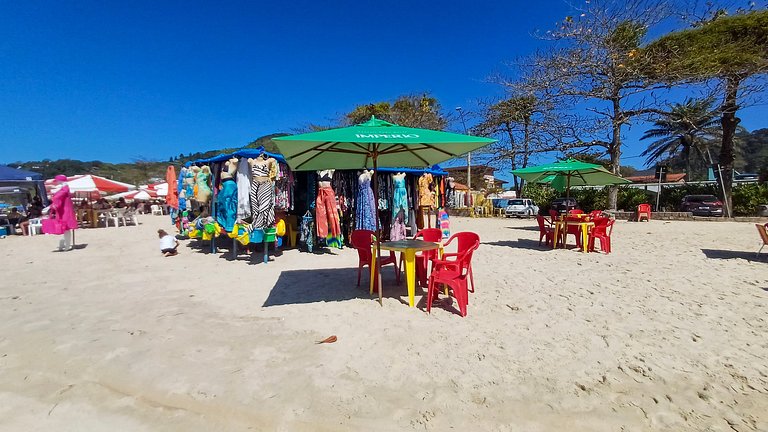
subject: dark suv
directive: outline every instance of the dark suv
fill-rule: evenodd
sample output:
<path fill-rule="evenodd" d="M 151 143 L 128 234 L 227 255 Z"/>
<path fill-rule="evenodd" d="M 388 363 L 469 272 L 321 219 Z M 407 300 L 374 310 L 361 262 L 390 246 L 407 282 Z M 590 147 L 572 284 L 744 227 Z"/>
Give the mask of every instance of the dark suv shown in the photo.
<path fill-rule="evenodd" d="M 554 210 L 560 213 L 566 213 L 570 210 L 578 208 L 578 204 L 575 198 L 555 198 L 550 205 L 550 209 Z"/>
<path fill-rule="evenodd" d="M 723 204 L 715 195 L 686 195 L 682 200 L 680 207 L 680 211 L 685 212 L 690 212 L 696 216 L 723 216 Z"/>

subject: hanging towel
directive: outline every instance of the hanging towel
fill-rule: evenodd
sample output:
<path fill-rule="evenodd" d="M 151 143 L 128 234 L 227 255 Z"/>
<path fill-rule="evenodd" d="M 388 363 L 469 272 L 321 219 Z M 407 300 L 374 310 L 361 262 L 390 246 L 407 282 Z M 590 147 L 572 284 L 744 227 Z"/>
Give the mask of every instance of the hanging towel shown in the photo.
<path fill-rule="evenodd" d="M 251 216 L 250 196 L 251 184 L 251 170 L 247 158 L 241 158 L 238 163 L 236 179 L 237 185 L 237 215 L 238 219 L 244 219 Z"/>

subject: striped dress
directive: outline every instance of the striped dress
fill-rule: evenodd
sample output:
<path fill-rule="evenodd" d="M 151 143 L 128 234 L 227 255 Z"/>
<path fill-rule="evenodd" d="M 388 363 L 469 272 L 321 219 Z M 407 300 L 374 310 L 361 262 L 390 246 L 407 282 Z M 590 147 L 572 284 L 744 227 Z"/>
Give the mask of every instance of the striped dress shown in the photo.
<path fill-rule="evenodd" d="M 256 177 L 269 177 L 270 164 L 269 161 L 261 164 L 255 163 L 252 167 L 252 179 L 250 193 L 250 199 L 252 218 L 252 227 L 256 229 L 262 229 L 270 227 L 275 224 L 275 189 L 274 182 L 269 180 L 261 180 Z"/>

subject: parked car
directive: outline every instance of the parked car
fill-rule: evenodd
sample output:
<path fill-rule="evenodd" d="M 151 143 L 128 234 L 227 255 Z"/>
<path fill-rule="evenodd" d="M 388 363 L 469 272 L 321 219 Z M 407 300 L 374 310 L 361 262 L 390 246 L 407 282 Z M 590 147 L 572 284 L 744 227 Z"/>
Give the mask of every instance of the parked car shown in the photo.
<path fill-rule="evenodd" d="M 529 217 L 538 215 L 539 211 L 539 207 L 530 199 L 510 199 L 505 210 L 505 217 L 511 217 L 515 216 L 518 217 Z"/>
<path fill-rule="evenodd" d="M 557 211 L 562 214 L 566 213 L 570 210 L 578 208 L 578 204 L 575 198 L 556 198 L 551 202 L 550 208 Z"/>
<path fill-rule="evenodd" d="M 723 204 L 715 195 L 686 195 L 682 200 L 680 207 L 680 211 L 685 212 L 690 212 L 696 216 L 723 216 Z"/>
<path fill-rule="evenodd" d="M 759 179 L 759 175 L 755 173 L 734 173 L 734 180 L 747 181 L 752 181 L 757 180 Z"/>

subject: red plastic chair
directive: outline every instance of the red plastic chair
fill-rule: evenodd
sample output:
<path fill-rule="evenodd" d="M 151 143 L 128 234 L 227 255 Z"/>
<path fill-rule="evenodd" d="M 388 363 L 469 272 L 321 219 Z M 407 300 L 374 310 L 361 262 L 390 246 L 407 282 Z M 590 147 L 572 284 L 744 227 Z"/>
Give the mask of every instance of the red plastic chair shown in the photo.
<path fill-rule="evenodd" d="M 550 217 L 552 222 L 553 222 L 559 219 L 560 215 L 558 211 L 553 209 L 550 209 L 549 212 Z"/>
<path fill-rule="evenodd" d="M 416 272 L 417 284 L 420 286 L 426 287 L 428 282 L 428 268 L 431 260 L 438 258 L 438 250 L 433 250 L 429 251 L 425 251 L 416 254 Z M 426 228 L 417 232 L 413 239 L 420 239 L 424 241 L 438 243 L 442 241 L 442 230 L 438 228 Z M 402 269 L 404 258 L 404 254 L 401 254 L 399 262 L 399 270 L 402 271 Z"/>
<path fill-rule="evenodd" d="M 601 210 L 594 210 L 590 212 L 589 213 L 589 218 L 592 219 L 593 219 L 604 216 L 603 215 L 603 211 Z"/>
<path fill-rule="evenodd" d="M 615 221 L 608 218 L 597 218 L 594 222 L 595 224 L 588 236 L 588 249 L 591 253 L 595 251 L 595 239 L 600 239 L 600 249 L 607 254 L 611 252 L 611 235 L 613 226 Z"/>
<path fill-rule="evenodd" d="M 474 233 L 465 232 L 455 234 L 449 241 L 455 237 L 459 238 L 457 253 L 449 255 L 455 258 L 451 260 L 433 260 L 433 269 L 430 275 L 427 291 L 427 312 L 430 313 L 432 302 L 439 292 L 440 284 L 444 284 L 451 288 L 458 304 L 460 313 L 463 318 L 467 315 L 468 295 L 469 291 L 468 278 L 470 283 L 472 279 L 471 262 L 473 252 L 479 247 L 480 241 L 479 236 Z"/>
<path fill-rule="evenodd" d="M 470 232 L 459 232 L 451 236 L 448 241 L 444 244 L 444 248 L 450 245 L 455 238 L 457 241 L 457 253 L 443 253 L 443 260 L 452 259 L 458 259 L 458 257 L 463 251 L 468 249 L 476 240 L 479 245 L 479 237 L 476 233 Z M 474 293 L 474 284 L 471 263 L 469 263 L 468 271 L 470 282 L 470 287 L 469 291 Z M 434 270 L 434 263 L 433 268 Z"/>
<path fill-rule="evenodd" d="M 356 230 L 351 233 L 350 238 L 352 246 L 357 250 L 359 259 L 358 268 L 358 278 L 357 285 L 359 288 L 362 269 L 366 265 L 370 267 L 372 264 L 372 247 L 374 232 L 369 230 Z M 397 267 L 397 260 L 394 251 L 390 251 L 389 256 L 382 256 L 378 258 L 381 268 L 385 265 L 392 264 L 394 267 L 397 284 L 399 285 L 400 281 L 400 273 Z M 374 273 L 375 280 L 374 285 L 375 289 L 378 289 L 376 273 Z"/>
<path fill-rule="evenodd" d="M 542 239 L 545 239 L 545 245 L 552 246 L 553 241 L 554 237 L 554 230 L 552 226 L 551 227 L 552 223 L 540 215 L 537 215 L 537 220 L 539 228 L 540 234 L 539 245 L 541 245 Z M 546 225 L 549 224 L 549 226 Z"/>
<path fill-rule="evenodd" d="M 650 221 L 651 217 L 651 208 L 650 204 L 645 203 L 643 204 L 638 205 L 637 210 L 637 220 L 639 223 L 643 217 L 647 220 L 645 221 Z"/>
<path fill-rule="evenodd" d="M 584 211 L 579 209 L 570 209 L 572 210 L 568 210 L 568 215 L 575 215 L 584 214 Z"/>

